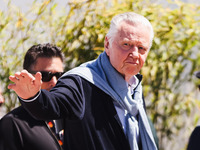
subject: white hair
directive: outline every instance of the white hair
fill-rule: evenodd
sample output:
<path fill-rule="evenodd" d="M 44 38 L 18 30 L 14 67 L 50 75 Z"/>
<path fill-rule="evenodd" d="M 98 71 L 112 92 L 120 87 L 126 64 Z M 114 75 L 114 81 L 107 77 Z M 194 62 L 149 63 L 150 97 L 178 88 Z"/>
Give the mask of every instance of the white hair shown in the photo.
<path fill-rule="evenodd" d="M 117 33 L 118 29 L 119 26 L 122 21 L 127 21 L 137 25 L 140 24 L 144 25 L 150 29 L 150 45 L 149 49 L 151 48 L 154 35 L 153 27 L 152 26 L 148 19 L 147 19 L 143 16 L 133 12 L 129 12 L 121 14 L 115 16 L 112 18 L 109 30 L 106 36 L 110 42 L 112 46 L 112 44 L 113 40 L 116 33 Z"/>

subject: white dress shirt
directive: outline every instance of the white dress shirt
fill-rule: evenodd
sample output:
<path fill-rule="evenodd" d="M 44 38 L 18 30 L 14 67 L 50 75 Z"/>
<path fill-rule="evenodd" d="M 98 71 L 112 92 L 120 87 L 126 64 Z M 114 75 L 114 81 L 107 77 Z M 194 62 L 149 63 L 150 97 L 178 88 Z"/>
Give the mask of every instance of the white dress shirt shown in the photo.
<path fill-rule="evenodd" d="M 124 133 L 126 133 L 125 122 L 125 117 L 127 113 L 127 110 L 123 109 L 118 103 L 114 101 L 115 108 L 116 110 L 122 125 L 122 127 L 124 131 Z M 138 85 L 139 79 L 138 81 L 137 77 L 133 76 L 129 81 L 128 83 L 127 81 L 127 86 L 129 91 L 127 91 L 131 93 L 131 95 L 132 95 L 134 91 L 134 88 Z M 136 116 L 134 116 L 135 127 L 136 127 L 135 130 L 137 137 L 137 141 L 139 141 L 139 129 L 138 122 L 136 118 Z"/>

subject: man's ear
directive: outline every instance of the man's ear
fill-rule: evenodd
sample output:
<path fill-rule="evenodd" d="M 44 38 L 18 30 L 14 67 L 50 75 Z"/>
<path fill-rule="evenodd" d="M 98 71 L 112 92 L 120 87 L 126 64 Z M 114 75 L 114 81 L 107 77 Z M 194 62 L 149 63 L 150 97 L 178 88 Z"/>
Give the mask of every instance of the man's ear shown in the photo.
<path fill-rule="evenodd" d="M 105 37 L 104 44 L 105 51 L 109 57 L 109 48 L 110 44 L 109 46 L 109 41 L 107 37 Z"/>

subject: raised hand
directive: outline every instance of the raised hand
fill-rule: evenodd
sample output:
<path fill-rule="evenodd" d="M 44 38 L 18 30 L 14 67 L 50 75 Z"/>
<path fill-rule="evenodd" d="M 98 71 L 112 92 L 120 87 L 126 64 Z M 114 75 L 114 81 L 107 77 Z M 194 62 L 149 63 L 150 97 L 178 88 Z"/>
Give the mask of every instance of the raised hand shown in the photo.
<path fill-rule="evenodd" d="M 16 72 L 14 76 L 10 76 L 9 79 L 15 84 L 12 84 L 8 85 L 8 89 L 11 89 L 15 91 L 18 96 L 24 99 L 28 99 L 35 96 L 39 91 L 40 91 L 42 82 L 41 79 L 42 77 L 40 72 L 37 72 L 34 76 L 26 71 L 27 70 L 23 70 L 20 72 Z"/>

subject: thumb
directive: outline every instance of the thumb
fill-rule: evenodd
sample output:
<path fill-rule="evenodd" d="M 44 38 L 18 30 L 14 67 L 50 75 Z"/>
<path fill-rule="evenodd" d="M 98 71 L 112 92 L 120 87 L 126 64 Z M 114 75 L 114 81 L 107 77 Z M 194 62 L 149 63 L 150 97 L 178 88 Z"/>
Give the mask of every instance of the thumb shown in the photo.
<path fill-rule="evenodd" d="M 35 75 L 35 84 L 41 86 L 42 82 L 42 79 L 41 81 L 42 77 L 42 76 L 40 72 L 37 72 Z"/>

